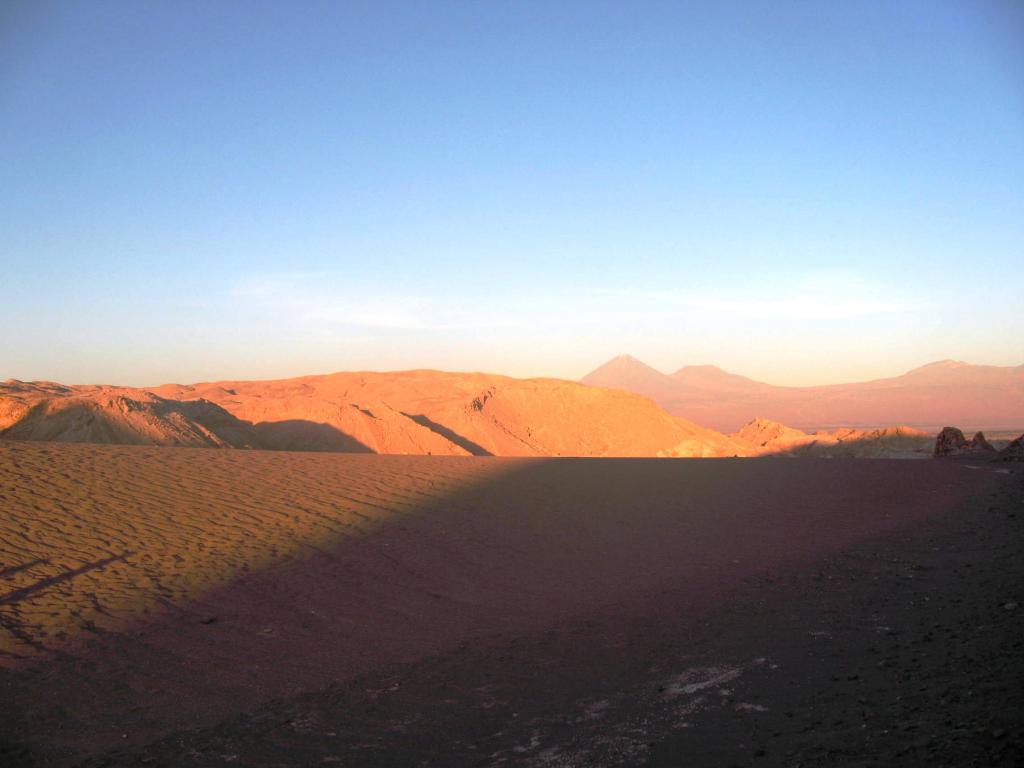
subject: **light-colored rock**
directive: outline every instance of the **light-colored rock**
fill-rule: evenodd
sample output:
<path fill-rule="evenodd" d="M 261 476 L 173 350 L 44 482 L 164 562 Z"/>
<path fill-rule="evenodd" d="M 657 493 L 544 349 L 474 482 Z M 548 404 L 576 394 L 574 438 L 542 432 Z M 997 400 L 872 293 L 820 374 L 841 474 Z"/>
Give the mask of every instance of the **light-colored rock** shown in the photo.
<path fill-rule="evenodd" d="M 851 428 L 841 428 L 831 432 L 820 430 L 812 435 L 767 419 L 759 418 L 753 420 L 731 437 L 739 443 L 746 445 L 751 455 L 772 455 L 794 457 L 835 458 L 925 458 L 930 455 L 932 442 L 930 436 L 925 432 L 904 426 L 866 430 Z"/>

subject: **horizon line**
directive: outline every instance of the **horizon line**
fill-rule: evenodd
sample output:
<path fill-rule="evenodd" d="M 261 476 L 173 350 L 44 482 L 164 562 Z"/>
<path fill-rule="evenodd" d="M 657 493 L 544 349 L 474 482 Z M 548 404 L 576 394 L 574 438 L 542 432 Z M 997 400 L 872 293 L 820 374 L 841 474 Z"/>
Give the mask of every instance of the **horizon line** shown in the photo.
<path fill-rule="evenodd" d="M 828 384 L 804 384 L 798 385 L 774 384 L 731 371 L 712 363 L 686 364 L 668 374 L 629 353 L 619 353 L 577 378 L 567 378 L 553 375 L 519 376 L 484 370 L 454 370 L 426 367 L 387 369 L 342 369 L 319 373 L 310 373 L 280 376 L 201 379 L 184 383 L 180 380 L 163 381 L 157 384 L 130 384 L 99 382 L 68 383 L 49 378 L 22 379 L 12 376 L 3 379 L 0 384 L 18 383 L 27 384 L 52 384 L 71 387 L 101 387 L 149 390 L 169 386 L 196 386 L 202 384 L 213 384 L 243 382 L 268 382 L 287 381 L 308 378 L 321 378 L 345 374 L 364 374 L 379 375 L 413 373 L 436 373 L 452 375 L 470 375 L 493 376 L 524 381 L 537 380 L 555 380 L 600 387 L 601 385 L 585 384 L 582 379 L 619 359 L 629 359 L 666 377 L 688 368 L 714 368 L 728 375 L 739 376 L 759 384 L 786 389 L 810 389 L 826 387 L 838 387 L 897 378 L 922 369 L 947 363 L 954 363 L 961 367 L 1013 369 L 1024 367 L 1024 363 L 1008 366 L 969 362 L 947 358 L 936 360 L 886 376 Z"/>

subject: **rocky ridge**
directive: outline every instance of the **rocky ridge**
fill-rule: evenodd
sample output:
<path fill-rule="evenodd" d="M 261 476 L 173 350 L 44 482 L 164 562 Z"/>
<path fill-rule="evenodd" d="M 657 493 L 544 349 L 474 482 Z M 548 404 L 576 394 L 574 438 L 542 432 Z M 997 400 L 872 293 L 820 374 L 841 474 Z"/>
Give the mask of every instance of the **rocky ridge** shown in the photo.
<path fill-rule="evenodd" d="M 391 373 L 342 373 L 275 381 L 234 381 L 138 388 L 9 381 L 0 384 L 0 437 L 10 439 L 402 454 L 528 456 L 734 456 L 745 450 L 726 436 L 665 413 L 646 397 L 553 379 L 520 380 L 495 375 L 410 371 Z"/>
<path fill-rule="evenodd" d="M 850 428 L 842 428 L 831 432 L 823 430 L 807 433 L 765 418 L 756 418 L 730 436 L 737 441 L 748 445 L 750 455 L 767 455 L 785 457 L 842 458 L 928 458 L 932 449 L 932 438 L 928 433 L 905 426 L 866 430 Z"/>
<path fill-rule="evenodd" d="M 994 453 L 995 450 L 981 431 L 977 432 L 971 440 L 967 440 L 963 432 L 959 428 L 947 426 L 943 428 L 936 438 L 933 453 L 935 457 L 953 456 L 984 453 Z"/>

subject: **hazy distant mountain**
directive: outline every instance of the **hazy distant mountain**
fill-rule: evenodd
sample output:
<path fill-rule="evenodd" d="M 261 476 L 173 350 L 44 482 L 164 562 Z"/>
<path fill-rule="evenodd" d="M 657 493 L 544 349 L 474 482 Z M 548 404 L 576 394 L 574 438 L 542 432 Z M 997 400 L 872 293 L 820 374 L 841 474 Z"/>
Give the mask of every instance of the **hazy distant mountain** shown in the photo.
<path fill-rule="evenodd" d="M 623 354 L 614 358 L 585 376 L 580 382 L 588 385 L 612 388 L 635 392 L 652 398 L 674 392 L 678 386 L 672 377 L 662 373 L 629 355 Z"/>
<path fill-rule="evenodd" d="M 778 387 L 735 375 L 712 366 L 687 366 L 668 376 L 629 356 L 621 356 L 584 377 L 582 383 L 628 390 L 649 396 L 670 413 L 718 430 L 734 431 L 753 419 L 761 417 L 804 429 L 816 429 L 823 426 L 873 426 L 907 424 L 931 430 L 946 424 L 957 424 L 969 429 L 1024 428 L 1024 366 L 1004 367 L 975 365 L 949 360 L 928 364 L 897 377 L 857 383 L 810 387 Z M 624 369 L 626 375 L 616 375 Z"/>
<path fill-rule="evenodd" d="M 147 389 L 7 381 L 0 385 L 0 437 L 12 439 L 234 447 L 412 454 L 578 456 L 731 456 L 742 450 L 731 438 L 667 414 L 647 398 L 631 393 L 551 379 L 519 380 L 495 375 L 413 371 L 393 373 L 342 373 L 275 381 L 245 381 L 163 386 Z"/>
<path fill-rule="evenodd" d="M 712 365 L 699 365 L 695 366 L 684 366 L 669 376 L 672 381 L 692 389 L 719 392 L 751 392 L 776 389 L 770 385 L 759 382 L 740 375 L 730 373 Z"/>

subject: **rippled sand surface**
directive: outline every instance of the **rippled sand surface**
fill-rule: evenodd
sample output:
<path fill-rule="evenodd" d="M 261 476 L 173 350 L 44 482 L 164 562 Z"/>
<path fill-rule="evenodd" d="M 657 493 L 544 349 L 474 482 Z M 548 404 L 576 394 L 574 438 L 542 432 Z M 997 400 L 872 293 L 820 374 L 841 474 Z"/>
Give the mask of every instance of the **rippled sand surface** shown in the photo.
<path fill-rule="evenodd" d="M 775 565 L 802 561 L 947 509 L 991 482 L 994 475 L 946 462 L 598 459 L 391 456 L 0 442 L 0 678 L 8 701 L 17 701 L 18 737 L 71 756 L 147 742 L 175 731 L 213 723 L 276 697 L 293 695 L 489 637 L 513 637 L 570 620 L 606 620 L 670 610 L 675 616 L 714 603 L 723 591 Z"/>

